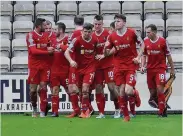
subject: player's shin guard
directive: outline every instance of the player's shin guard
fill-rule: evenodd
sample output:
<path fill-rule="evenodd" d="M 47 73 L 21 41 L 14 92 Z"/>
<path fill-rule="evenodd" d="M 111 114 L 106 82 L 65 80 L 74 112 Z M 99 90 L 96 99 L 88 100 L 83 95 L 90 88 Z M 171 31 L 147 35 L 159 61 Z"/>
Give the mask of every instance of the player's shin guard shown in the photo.
<path fill-rule="evenodd" d="M 37 92 L 30 92 L 30 99 L 33 109 L 37 109 Z"/>
<path fill-rule="evenodd" d="M 165 97 L 164 93 L 159 93 L 158 96 L 158 104 L 159 110 L 158 114 L 163 114 L 163 113 L 165 109 Z"/>
<path fill-rule="evenodd" d="M 123 112 L 124 117 L 129 117 L 129 114 L 127 104 L 127 100 L 125 96 L 119 96 L 118 98 L 121 111 Z"/>
<path fill-rule="evenodd" d="M 76 114 L 79 114 L 80 113 L 80 109 L 78 104 L 79 98 L 78 100 L 78 95 L 74 93 L 75 94 L 70 94 L 70 100 L 72 104 L 73 109 Z"/>
<path fill-rule="evenodd" d="M 46 112 L 46 107 L 48 103 L 47 98 L 47 89 L 45 88 L 41 88 L 40 91 L 40 108 L 41 112 Z"/>
<path fill-rule="evenodd" d="M 104 114 L 105 102 L 105 97 L 103 93 L 98 93 L 100 94 L 96 94 L 96 101 L 98 109 L 100 113 Z"/>
<path fill-rule="evenodd" d="M 57 95 L 52 95 L 52 99 L 51 97 L 52 103 L 52 112 L 57 115 L 58 115 L 59 103 L 59 96 Z"/>
<path fill-rule="evenodd" d="M 131 113 L 134 115 L 136 114 L 135 109 L 135 97 L 133 96 L 129 96 L 128 99 Z"/>

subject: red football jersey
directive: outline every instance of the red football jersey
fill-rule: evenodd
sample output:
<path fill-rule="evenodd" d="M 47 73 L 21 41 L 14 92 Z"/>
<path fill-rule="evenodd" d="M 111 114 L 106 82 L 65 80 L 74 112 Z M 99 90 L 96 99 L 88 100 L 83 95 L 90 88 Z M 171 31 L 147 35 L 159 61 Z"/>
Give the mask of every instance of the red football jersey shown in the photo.
<path fill-rule="evenodd" d="M 109 44 L 107 48 L 111 48 L 110 49 L 115 46 L 116 52 L 114 55 L 114 64 L 115 68 L 122 70 L 137 70 L 137 69 L 139 65 L 135 64 L 133 61 L 134 58 L 137 57 L 138 53 L 137 55 L 136 43 L 141 44 L 143 42 L 140 36 L 138 36 L 135 30 L 128 28 L 127 28 L 124 33 L 123 35 L 118 34 L 118 31 L 112 33 L 108 38 L 108 42 Z"/>
<path fill-rule="evenodd" d="M 77 70 L 81 71 L 86 69 L 90 67 L 95 68 L 96 61 L 95 58 L 96 52 L 96 48 L 98 41 L 93 35 L 92 38 L 88 41 L 84 40 L 82 36 L 80 36 L 78 37 L 73 39 L 69 47 L 72 52 L 73 50 L 73 52 L 75 56 L 75 61 L 77 62 L 78 66 Z"/>
<path fill-rule="evenodd" d="M 54 46 L 54 44 L 56 40 L 56 34 L 55 33 L 51 31 L 49 34 L 49 36 L 50 42 L 48 46 Z M 51 56 L 48 58 L 50 62 L 50 64 L 49 64 L 51 68 L 53 61 L 53 55 L 49 55 Z"/>
<path fill-rule="evenodd" d="M 55 33 L 51 31 L 49 34 L 49 37 L 52 44 L 54 42 L 56 38 L 56 34 Z"/>
<path fill-rule="evenodd" d="M 54 48 L 55 46 L 54 58 L 53 56 L 53 61 L 52 65 L 51 70 L 52 71 L 56 73 L 63 73 L 68 72 L 70 65 L 66 58 L 65 59 L 64 53 L 67 48 L 68 47 L 63 47 L 65 46 L 69 46 L 67 45 L 68 41 L 68 36 L 65 35 L 61 40 L 56 39 L 55 41 Z M 59 44 L 63 44 L 59 47 L 61 47 L 61 49 L 58 49 L 57 46 Z"/>
<path fill-rule="evenodd" d="M 50 40 L 48 36 L 48 33 L 44 32 L 42 34 L 38 34 L 35 30 L 30 32 L 29 32 L 26 37 L 26 39 L 28 50 L 28 67 L 31 68 L 37 68 L 44 69 L 45 67 L 48 68 L 50 63 L 51 62 L 46 59 L 50 57 L 50 55 L 47 50 L 47 48 L 50 42 Z M 37 52 L 38 51 L 39 51 L 43 52 L 40 54 L 36 53 L 36 54 L 33 52 L 31 52 L 31 47 L 36 47 Z"/>
<path fill-rule="evenodd" d="M 157 71 L 161 69 L 166 70 L 167 66 L 166 65 L 166 56 L 169 55 L 170 55 L 170 49 L 166 40 L 162 37 L 157 37 L 159 38 L 155 41 L 150 40 L 152 39 L 146 38 L 144 40 L 145 48 L 144 52 L 145 53 L 143 54 L 148 56 L 147 69 L 150 70 Z"/>
<path fill-rule="evenodd" d="M 68 43 L 70 44 L 73 39 L 77 37 L 81 36 L 81 30 L 74 30 L 71 35 L 70 35 L 68 39 Z"/>
<path fill-rule="evenodd" d="M 109 31 L 105 29 L 102 30 L 104 31 L 100 32 L 102 33 L 98 35 L 96 32 L 93 32 L 93 36 L 97 38 L 98 39 L 98 43 L 96 51 L 97 54 L 103 54 L 104 46 L 105 46 L 105 42 L 106 42 L 109 35 Z M 99 61 L 98 60 L 97 69 L 104 69 L 109 67 L 113 67 L 113 56 L 108 56 L 110 57 L 107 57 Z"/>

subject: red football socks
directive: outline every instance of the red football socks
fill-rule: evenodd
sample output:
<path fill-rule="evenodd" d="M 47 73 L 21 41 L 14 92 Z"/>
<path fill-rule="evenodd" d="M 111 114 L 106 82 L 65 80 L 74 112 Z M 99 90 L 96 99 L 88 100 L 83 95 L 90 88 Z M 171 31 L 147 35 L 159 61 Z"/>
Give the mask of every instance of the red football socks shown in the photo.
<path fill-rule="evenodd" d="M 105 97 L 103 93 L 98 93 L 100 94 L 96 94 L 96 101 L 98 109 L 100 113 L 104 114 L 105 104 Z"/>
<path fill-rule="evenodd" d="M 133 96 L 129 96 L 128 99 L 131 113 L 134 115 L 136 114 L 135 111 L 135 97 Z"/>
<path fill-rule="evenodd" d="M 129 115 L 127 104 L 127 100 L 124 96 L 122 97 L 119 96 L 118 98 L 121 111 L 123 112 L 124 117 L 130 116 Z"/>
<path fill-rule="evenodd" d="M 78 95 L 76 94 L 70 94 L 70 98 L 74 112 L 78 113 L 79 115 L 80 109 L 78 103 L 79 99 L 78 101 Z"/>
<path fill-rule="evenodd" d="M 83 96 L 82 101 L 82 111 L 86 112 L 85 111 L 89 108 L 90 101 L 89 98 L 84 98 Z"/>
<path fill-rule="evenodd" d="M 158 96 L 158 104 L 159 110 L 158 114 L 162 114 L 165 108 L 165 97 L 164 93 L 159 93 Z"/>
<path fill-rule="evenodd" d="M 46 111 L 46 107 L 48 103 L 47 98 L 47 90 L 43 88 L 41 88 L 40 91 L 40 109 L 43 113 L 44 112 Z"/>
<path fill-rule="evenodd" d="M 56 114 L 58 114 L 59 104 L 59 96 L 55 95 L 56 96 L 53 95 L 51 99 L 52 101 L 52 112 Z"/>

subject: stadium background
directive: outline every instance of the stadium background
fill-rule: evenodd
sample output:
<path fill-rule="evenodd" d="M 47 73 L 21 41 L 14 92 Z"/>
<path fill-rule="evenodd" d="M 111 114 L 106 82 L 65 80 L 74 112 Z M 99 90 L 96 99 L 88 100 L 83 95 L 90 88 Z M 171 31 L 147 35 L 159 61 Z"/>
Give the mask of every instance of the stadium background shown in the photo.
<path fill-rule="evenodd" d="M 86 22 L 93 22 L 94 15 L 101 14 L 104 16 L 104 27 L 108 28 L 113 19 L 114 14 L 119 13 L 124 13 L 127 17 L 127 25 L 136 29 L 143 39 L 145 36 L 144 27 L 153 22 L 158 26 L 158 33 L 168 40 L 175 66 L 176 70 L 176 79 L 173 84 L 173 93 L 168 103 L 171 107 L 170 112 L 182 113 L 182 1 L 170 1 L 166 2 L 158 1 L 153 2 L 153 1 L 142 2 L 138 1 L 134 2 L 117 2 L 119 1 L 111 2 L 88 2 L 38 1 L 40 2 L 32 1 L 1 1 L 1 39 L 0 50 L 1 55 L 0 59 L 1 65 L 1 74 L 0 78 L 1 82 L 0 101 L 0 112 L 13 113 L 18 112 L 30 112 L 31 110 L 30 102 L 28 93 L 27 74 L 27 49 L 25 39 L 26 33 L 32 30 L 34 21 L 38 17 L 42 17 L 49 20 L 54 24 L 59 20 L 65 23 L 67 27 L 67 33 L 70 33 L 74 28 L 73 20 L 74 16 L 79 14 L 84 16 Z M 25 136 L 38 136 L 42 135 L 47 136 L 60 134 L 63 136 L 92 136 L 94 135 L 107 136 L 116 135 L 114 136 L 124 135 L 129 136 L 133 135 L 138 136 L 173 136 L 171 135 L 180 136 L 182 127 L 181 123 L 182 115 L 170 115 L 168 119 L 164 120 L 160 120 L 154 116 L 146 115 L 141 116 L 139 115 L 128 124 L 123 124 L 120 119 L 115 120 L 108 116 L 107 119 L 98 121 L 93 117 L 88 120 L 82 120 L 77 118 L 73 119 L 67 119 L 62 116 L 58 119 L 47 118 L 45 119 L 33 119 L 29 117 L 18 115 L 12 115 L 6 114 L 1 117 L 2 121 L 0 133 L 4 136 Z M 149 93 L 146 83 L 146 74 L 141 75 L 138 71 L 137 76 L 137 87 L 142 98 L 142 106 L 136 110 L 142 112 L 157 111 L 150 107 L 147 102 L 149 97 Z M 60 112 L 66 112 L 71 111 L 70 103 L 66 94 L 62 88 L 63 91 L 60 94 Z M 105 93 L 107 96 L 106 111 L 114 111 L 113 103 L 110 100 L 110 95 L 107 88 L 105 88 Z M 94 100 L 92 104 L 97 111 L 95 101 Z M 170 76 L 168 72 L 166 76 Z"/>

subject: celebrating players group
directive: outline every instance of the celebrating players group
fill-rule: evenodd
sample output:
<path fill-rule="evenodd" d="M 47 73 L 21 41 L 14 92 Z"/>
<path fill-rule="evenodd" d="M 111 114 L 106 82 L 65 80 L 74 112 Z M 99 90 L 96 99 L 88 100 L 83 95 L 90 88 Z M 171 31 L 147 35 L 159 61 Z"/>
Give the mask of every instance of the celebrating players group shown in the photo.
<path fill-rule="evenodd" d="M 33 108 L 32 117 L 37 117 L 38 113 L 37 108 L 37 91 L 40 98 L 40 117 L 45 117 L 50 109 L 47 99 L 47 85 L 50 86 L 52 94 L 51 100 L 52 104 L 52 117 L 58 117 L 59 101 L 59 96 L 60 86 L 63 86 L 67 93 L 72 104 L 73 111 L 70 115 L 66 116 L 70 118 L 76 117 L 85 118 L 90 118 L 93 112 L 90 97 L 92 90 L 95 90 L 97 106 L 100 114 L 95 118 L 105 118 L 104 110 L 105 108 L 105 102 L 104 87 L 107 83 L 115 108 L 114 118 L 120 118 L 121 114 L 124 116 L 124 121 L 126 122 L 130 121 L 130 117 L 134 117 L 136 115 L 135 108 L 140 106 L 141 102 L 139 94 L 135 87 L 136 83 L 136 71 L 140 69 L 142 73 L 147 69 L 147 82 L 150 93 L 149 103 L 155 106 L 159 109 L 158 114 L 159 117 L 166 117 L 166 105 L 164 92 L 164 86 L 166 82 L 165 73 L 167 68 L 166 63 L 166 57 L 171 67 L 171 74 L 175 74 L 173 63 L 168 45 L 165 39 L 157 35 L 157 27 L 152 24 L 146 27 L 146 32 L 147 36 L 143 41 L 134 29 L 128 28 L 126 26 L 126 17 L 121 14 L 116 14 L 114 17 L 114 22 L 111 21 L 110 30 L 104 29 L 103 26 L 103 17 L 100 15 L 96 15 L 92 24 L 88 23 L 84 23 L 84 19 L 81 15 L 74 18 L 75 29 L 69 37 L 65 33 L 67 24 L 65 24 L 59 21 L 54 28 L 51 23 L 45 19 L 39 18 L 35 21 L 35 26 L 34 30 L 28 33 L 26 39 L 28 50 L 28 66 L 29 70 L 28 77 L 28 81 L 30 85 L 30 97 Z M 140 45 L 140 49 L 138 53 L 135 45 Z M 130 113 L 128 109 L 128 103 L 130 108 Z"/>

